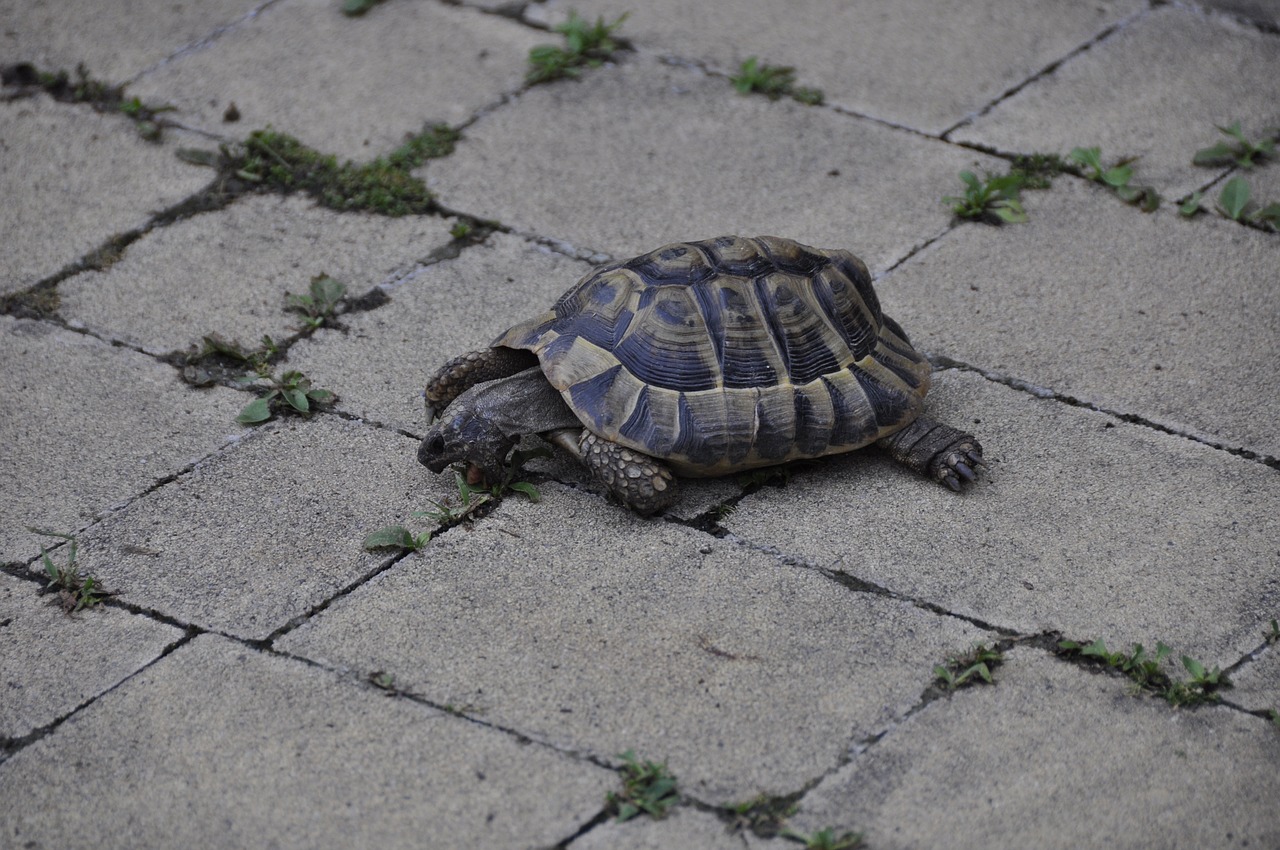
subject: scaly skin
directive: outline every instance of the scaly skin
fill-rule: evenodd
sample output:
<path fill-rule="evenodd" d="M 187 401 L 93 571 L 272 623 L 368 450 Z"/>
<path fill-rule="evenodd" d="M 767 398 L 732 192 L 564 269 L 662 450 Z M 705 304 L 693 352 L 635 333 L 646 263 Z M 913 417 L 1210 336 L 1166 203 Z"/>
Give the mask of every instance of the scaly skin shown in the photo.
<path fill-rule="evenodd" d="M 606 488 L 623 503 L 639 514 L 648 515 L 671 505 L 678 497 L 676 482 L 667 466 L 651 457 L 602 438 L 585 429 L 578 440 L 583 462 Z"/>
<path fill-rule="evenodd" d="M 538 363 L 536 357 L 527 351 L 499 347 L 473 351 L 457 356 L 446 363 L 427 384 L 424 392 L 428 424 L 432 423 L 457 396 L 476 384 L 515 374 Z"/>
<path fill-rule="evenodd" d="M 885 450 L 896 460 L 911 469 L 940 483 L 945 484 L 955 491 L 960 491 L 962 483 L 974 479 L 973 469 L 984 465 L 982 448 L 976 437 L 922 415 L 897 432 L 877 441 L 876 445 Z"/>

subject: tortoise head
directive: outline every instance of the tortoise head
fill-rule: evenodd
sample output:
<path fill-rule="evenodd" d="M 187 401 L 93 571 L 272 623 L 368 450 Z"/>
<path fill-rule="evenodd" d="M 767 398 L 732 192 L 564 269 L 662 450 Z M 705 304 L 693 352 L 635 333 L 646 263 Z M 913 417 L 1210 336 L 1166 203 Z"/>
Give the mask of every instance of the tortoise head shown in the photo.
<path fill-rule="evenodd" d="M 457 462 L 465 462 L 478 467 L 489 481 L 501 481 L 505 460 L 516 441 L 491 419 L 476 411 L 464 408 L 450 415 L 446 410 L 446 417 L 429 428 L 418 450 L 418 461 L 435 473 L 441 473 L 450 465 Z"/>

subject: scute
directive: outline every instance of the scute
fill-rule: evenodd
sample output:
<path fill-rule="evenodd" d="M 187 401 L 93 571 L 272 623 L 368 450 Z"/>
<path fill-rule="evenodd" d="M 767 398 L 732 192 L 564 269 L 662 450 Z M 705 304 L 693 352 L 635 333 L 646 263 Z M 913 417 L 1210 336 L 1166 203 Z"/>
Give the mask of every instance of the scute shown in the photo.
<path fill-rule="evenodd" d="M 709 475 L 856 449 L 905 426 L 918 415 L 929 384 L 929 364 L 912 346 L 896 322 L 883 315 L 864 263 L 847 251 L 814 249 L 779 237 L 728 237 L 676 244 L 594 270 L 561 297 L 550 312 L 509 329 L 493 344 L 536 352 L 548 378 L 586 426 L 603 437 L 669 462 L 679 475 Z"/>

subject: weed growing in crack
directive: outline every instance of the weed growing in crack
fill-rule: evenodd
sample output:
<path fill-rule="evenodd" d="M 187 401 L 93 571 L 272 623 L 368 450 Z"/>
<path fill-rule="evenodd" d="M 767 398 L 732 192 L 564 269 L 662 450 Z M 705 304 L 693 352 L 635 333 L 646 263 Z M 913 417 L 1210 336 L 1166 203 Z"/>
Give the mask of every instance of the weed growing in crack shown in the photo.
<path fill-rule="evenodd" d="M 394 675 L 383 671 L 376 671 L 369 674 L 367 678 L 370 683 L 376 687 L 387 692 L 389 696 L 396 693 L 395 679 Z"/>
<path fill-rule="evenodd" d="M 729 78 L 740 94 L 760 93 L 775 101 L 785 95 L 807 105 L 821 105 L 824 101 L 824 93 L 816 88 L 795 87 L 795 68 L 787 66 L 773 66 L 761 63 L 757 57 L 751 56 L 742 63 L 737 74 Z"/>
<path fill-rule="evenodd" d="M 641 762 L 631 749 L 617 756 L 625 762 L 622 769 L 623 787 L 622 792 L 609 792 L 606 798 L 606 810 L 615 816 L 618 822 L 625 822 L 643 813 L 657 819 L 663 818 L 669 809 L 679 802 L 676 777 L 669 772 L 665 762 L 660 764 L 648 760 Z"/>
<path fill-rule="evenodd" d="M 96 606 L 115 593 L 104 589 L 94 576 L 81 575 L 77 563 L 78 545 L 75 535 L 28 527 L 30 532 L 44 536 L 58 538 L 69 542 L 66 565 L 55 564 L 45 549 L 41 547 L 42 564 L 48 580 L 46 591 L 57 590 L 61 606 L 69 614 Z"/>
<path fill-rule="evenodd" d="M 1221 698 L 1218 691 L 1231 686 L 1227 676 L 1217 667 L 1208 670 L 1198 661 L 1185 655 L 1181 656 L 1181 661 L 1190 678 L 1183 680 L 1173 679 L 1163 668 L 1163 663 L 1172 653 L 1171 648 L 1158 641 L 1154 655 L 1148 655 L 1141 644 L 1134 644 L 1133 653 L 1109 652 L 1101 638 L 1088 644 L 1067 640 L 1058 643 L 1059 654 L 1069 657 L 1076 656 L 1121 672 L 1133 681 L 1136 689 L 1162 697 L 1172 705 L 1181 706 L 1215 702 Z"/>
<path fill-rule="evenodd" d="M 798 808 L 796 801 L 799 795 L 795 794 L 784 797 L 771 797 L 761 794 L 750 800 L 729 806 L 728 811 L 731 818 L 731 828 L 737 831 L 748 830 L 761 837 L 769 838 L 777 835 L 788 818 L 795 814 Z"/>
<path fill-rule="evenodd" d="M 951 691 L 981 681 L 994 685 L 991 669 L 1003 662 L 1003 654 L 992 646 L 984 644 L 977 644 L 968 653 L 950 658 L 945 665 L 934 666 L 935 681 L 946 690 Z"/>
<path fill-rule="evenodd" d="M 565 77 L 580 77 L 581 67 L 597 67 L 610 58 L 620 45 L 611 37 L 629 15 L 624 14 L 611 23 L 605 23 L 603 17 L 599 17 L 593 26 L 571 9 L 568 20 L 551 28 L 564 36 L 564 45 L 538 45 L 531 49 L 529 55 L 530 68 L 526 76 L 526 82 L 531 85 L 548 82 Z"/>
<path fill-rule="evenodd" d="M 300 312 L 304 317 L 304 330 L 311 331 L 323 326 L 327 320 L 333 317 L 338 306 L 348 292 L 345 284 L 323 273 L 312 278 L 309 288 L 309 294 L 295 295 L 286 293 L 286 310 Z"/>
<path fill-rule="evenodd" d="M 55 73 L 38 71 L 31 63 L 18 63 L 0 69 L 0 80 L 4 85 L 40 89 L 55 99 L 64 102 L 91 104 L 99 112 L 117 112 L 134 121 L 138 134 L 147 141 L 159 142 L 162 136 L 164 123 L 158 116 L 162 113 L 176 110 L 172 105 L 149 104 L 136 97 L 125 98 L 125 84 L 111 85 L 92 78 L 83 62 L 76 66 L 74 78 L 63 69 Z"/>
<path fill-rule="evenodd" d="M 826 828 L 807 834 L 786 828 L 780 833 L 781 837 L 803 844 L 806 850 L 853 850 L 862 846 L 863 837 L 861 833 L 856 833 L 847 831 L 837 835 L 833 828 Z"/>
<path fill-rule="evenodd" d="M 344 0 L 341 10 L 344 15 L 351 17 L 361 16 L 385 0 Z"/>
<path fill-rule="evenodd" d="M 1260 208 L 1252 202 L 1250 188 L 1244 177 L 1234 176 L 1224 185 L 1217 199 L 1216 208 L 1226 218 L 1239 222 L 1280 227 L 1280 203 L 1272 202 Z"/>
<path fill-rule="evenodd" d="M 1280 622 L 1276 618 L 1272 618 L 1269 624 L 1269 628 L 1264 634 L 1265 642 L 1269 645 L 1280 643 Z"/>
<path fill-rule="evenodd" d="M 1135 186 L 1130 183 L 1133 173 L 1131 164 L 1137 157 L 1124 158 L 1111 167 L 1104 166 L 1101 157 L 1101 149 L 1097 147 L 1083 148 L 1078 147 L 1071 151 L 1068 159 L 1088 170 L 1082 176 L 1108 187 L 1123 201 L 1136 206 L 1144 212 L 1152 212 L 1159 207 L 1160 197 L 1154 188 L 1149 186 Z"/>
<path fill-rule="evenodd" d="M 1017 173 L 995 176 L 988 173 L 982 181 L 970 171 L 963 171 L 958 175 L 965 187 L 963 196 L 943 196 L 943 203 L 950 204 L 953 212 L 959 218 L 984 221 L 993 224 L 1026 222 L 1027 216 L 1021 204 L 1020 193 L 1025 184 L 1025 178 Z"/>
<path fill-rule="evenodd" d="M 1232 141 L 1220 141 L 1214 145 L 1196 151 L 1193 157 L 1193 165 L 1212 167 L 1232 166 L 1247 169 L 1254 167 L 1256 162 L 1274 158 L 1277 141 L 1280 141 L 1280 128 L 1268 128 L 1262 131 L 1263 137 L 1259 142 L 1250 142 L 1241 129 L 1241 122 L 1237 121 L 1228 127 L 1216 125 L 1218 130 Z"/>
<path fill-rule="evenodd" d="M 306 416 L 312 411 L 312 405 L 329 405 L 337 400 L 337 395 L 328 390 L 313 388 L 310 380 L 301 371 L 291 370 L 285 372 L 278 378 L 263 374 L 238 378 L 237 383 L 247 385 L 266 379 L 268 387 L 267 394 L 254 400 L 243 409 L 236 419 L 238 423 L 245 425 L 259 424 L 270 420 L 276 412 L 292 411 Z"/>
<path fill-rule="evenodd" d="M 383 548 L 391 548 L 410 551 L 419 551 L 429 542 L 433 533 L 429 531 L 416 535 L 402 525 L 394 525 L 385 527 L 366 535 L 362 543 L 363 548 L 367 551 L 372 551 Z"/>

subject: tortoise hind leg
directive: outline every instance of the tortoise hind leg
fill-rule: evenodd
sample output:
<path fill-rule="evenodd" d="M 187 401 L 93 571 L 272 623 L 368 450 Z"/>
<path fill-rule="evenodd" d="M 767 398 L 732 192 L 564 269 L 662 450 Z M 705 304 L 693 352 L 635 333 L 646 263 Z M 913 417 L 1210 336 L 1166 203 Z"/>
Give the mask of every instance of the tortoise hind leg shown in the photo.
<path fill-rule="evenodd" d="M 585 429 L 578 442 L 583 462 L 606 488 L 623 503 L 641 515 L 651 514 L 674 503 L 677 497 L 675 480 L 666 465 L 653 458 L 602 438 Z"/>
<path fill-rule="evenodd" d="M 984 465 L 982 447 L 975 436 L 922 416 L 898 431 L 877 441 L 876 445 L 887 451 L 894 459 L 911 469 L 957 491 L 961 490 L 961 484 L 974 478 L 973 468 Z"/>
<path fill-rule="evenodd" d="M 431 422 L 458 396 L 473 386 L 483 382 L 513 375 L 537 364 L 537 357 L 528 351 L 501 347 L 494 347 L 458 355 L 443 365 L 427 384 L 425 390 L 427 421 Z"/>

